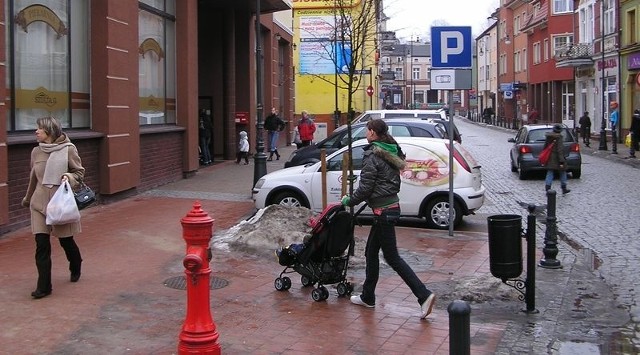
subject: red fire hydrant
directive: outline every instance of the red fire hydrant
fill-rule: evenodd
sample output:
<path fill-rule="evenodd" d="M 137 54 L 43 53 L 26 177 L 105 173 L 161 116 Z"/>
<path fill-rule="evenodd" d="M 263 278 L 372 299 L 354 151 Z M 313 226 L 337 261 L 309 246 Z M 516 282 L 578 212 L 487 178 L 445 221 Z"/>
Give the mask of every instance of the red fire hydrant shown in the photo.
<path fill-rule="evenodd" d="M 192 209 L 181 221 L 183 229 L 183 237 L 187 243 L 186 255 L 183 260 L 187 287 L 187 314 L 179 337 L 178 354 L 221 354 L 221 348 L 217 341 L 219 336 L 210 311 L 210 278 L 211 270 L 209 264 L 211 256 L 209 244 L 213 231 L 213 225 L 214 221 L 206 212 L 202 210 L 200 202 L 196 201 Z"/>

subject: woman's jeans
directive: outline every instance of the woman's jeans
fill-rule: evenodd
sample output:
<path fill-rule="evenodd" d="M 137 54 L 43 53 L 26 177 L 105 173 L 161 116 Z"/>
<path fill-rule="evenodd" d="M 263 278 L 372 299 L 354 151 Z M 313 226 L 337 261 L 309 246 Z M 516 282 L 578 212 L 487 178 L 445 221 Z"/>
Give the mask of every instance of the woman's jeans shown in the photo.
<path fill-rule="evenodd" d="M 279 136 L 279 131 L 268 131 L 269 149 L 270 152 L 275 152 L 273 151 L 277 150 L 277 143 Z"/>
<path fill-rule="evenodd" d="M 384 259 L 403 280 L 408 286 L 421 304 L 429 297 L 431 293 L 413 271 L 401 257 L 398 252 L 396 241 L 395 225 L 399 219 L 400 213 L 400 208 L 389 208 L 382 210 L 381 215 L 375 215 L 367 242 L 365 251 L 366 263 L 366 277 L 363 286 L 363 292 L 361 296 L 362 301 L 371 305 L 375 305 L 375 290 L 379 277 L 379 252 L 382 248 Z"/>
<path fill-rule="evenodd" d="M 545 183 L 546 186 L 551 186 L 554 178 L 554 174 L 555 170 L 549 169 L 548 169 L 546 174 Z M 566 187 L 567 185 L 567 174 L 566 170 L 563 169 L 558 171 L 559 173 L 561 183 L 561 187 Z"/>

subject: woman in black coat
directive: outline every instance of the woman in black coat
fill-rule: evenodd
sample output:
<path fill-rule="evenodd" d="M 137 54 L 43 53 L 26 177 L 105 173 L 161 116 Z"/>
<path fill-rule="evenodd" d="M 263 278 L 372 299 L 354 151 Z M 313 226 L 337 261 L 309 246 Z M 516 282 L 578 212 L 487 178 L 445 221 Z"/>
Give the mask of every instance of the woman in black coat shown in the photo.
<path fill-rule="evenodd" d="M 395 225 L 400 217 L 399 192 L 401 183 L 400 171 L 405 165 L 404 154 L 395 140 L 388 132 L 388 127 L 382 119 L 374 119 L 367 123 L 367 139 L 370 144 L 365 148 L 359 186 L 352 196 L 344 196 L 341 201 L 343 205 L 354 206 L 366 200 L 374 215 L 373 222 L 366 245 L 365 255 L 366 259 L 365 280 L 363 284 L 363 291 L 361 295 L 355 295 L 350 298 L 352 303 L 369 308 L 375 307 L 376 299 L 375 290 L 379 277 L 379 253 L 381 249 L 386 261 L 409 287 L 420 305 L 422 319 L 426 318 L 432 311 L 435 300 L 435 296 L 424 284 L 399 254 L 396 242 Z"/>

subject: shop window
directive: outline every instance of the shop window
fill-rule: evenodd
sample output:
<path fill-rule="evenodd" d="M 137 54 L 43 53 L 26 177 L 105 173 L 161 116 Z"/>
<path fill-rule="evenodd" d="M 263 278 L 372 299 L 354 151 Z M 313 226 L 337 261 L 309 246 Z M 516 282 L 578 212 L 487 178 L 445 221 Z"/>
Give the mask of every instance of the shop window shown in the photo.
<path fill-rule="evenodd" d="M 140 125 L 155 124 L 176 124 L 175 55 L 175 19 L 173 15 L 175 6 L 174 0 L 147 0 L 141 2 L 139 13 L 139 100 L 140 109 L 139 120 Z"/>
<path fill-rule="evenodd" d="M 17 0 L 4 2 L 10 28 L 7 38 L 9 43 L 6 47 L 7 67 L 7 85 L 9 89 L 10 101 L 7 112 L 7 131 L 17 131 L 34 130 L 37 117 L 53 116 L 59 119 L 64 128 L 89 128 L 89 76 L 87 47 L 79 45 L 71 47 L 70 43 L 88 43 L 88 4 L 83 1 L 75 3 L 72 8 L 69 0 L 52 0 L 40 1 Z M 74 24 L 72 33 L 70 23 Z"/>

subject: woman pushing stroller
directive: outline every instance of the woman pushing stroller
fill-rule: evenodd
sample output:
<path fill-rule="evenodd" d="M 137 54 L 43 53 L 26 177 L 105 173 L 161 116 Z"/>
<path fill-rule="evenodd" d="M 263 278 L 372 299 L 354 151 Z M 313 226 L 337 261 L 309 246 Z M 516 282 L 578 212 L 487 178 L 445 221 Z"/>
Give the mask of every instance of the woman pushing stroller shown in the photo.
<path fill-rule="evenodd" d="M 398 193 L 400 189 L 401 180 L 399 172 L 405 164 L 405 156 L 400 147 L 395 140 L 388 132 L 388 127 L 382 119 L 375 119 L 368 122 L 366 137 L 369 143 L 364 152 L 359 186 L 352 196 L 343 196 L 341 203 L 346 206 L 356 206 L 365 200 L 374 213 L 374 219 L 365 248 L 366 268 L 366 274 L 362 294 L 351 296 L 350 300 L 354 304 L 370 308 L 376 307 L 375 289 L 379 278 L 379 251 L 382 250 L 385 260 L 409 287 L 416 297 L 421 308 L 421 319 L 425 318 L 431 313 L 435 300 L 435 296 L 417 276 L 411 268 L 400 256 L 397 249 L 395 227 L 400 215 L 400 210 Z"/>

